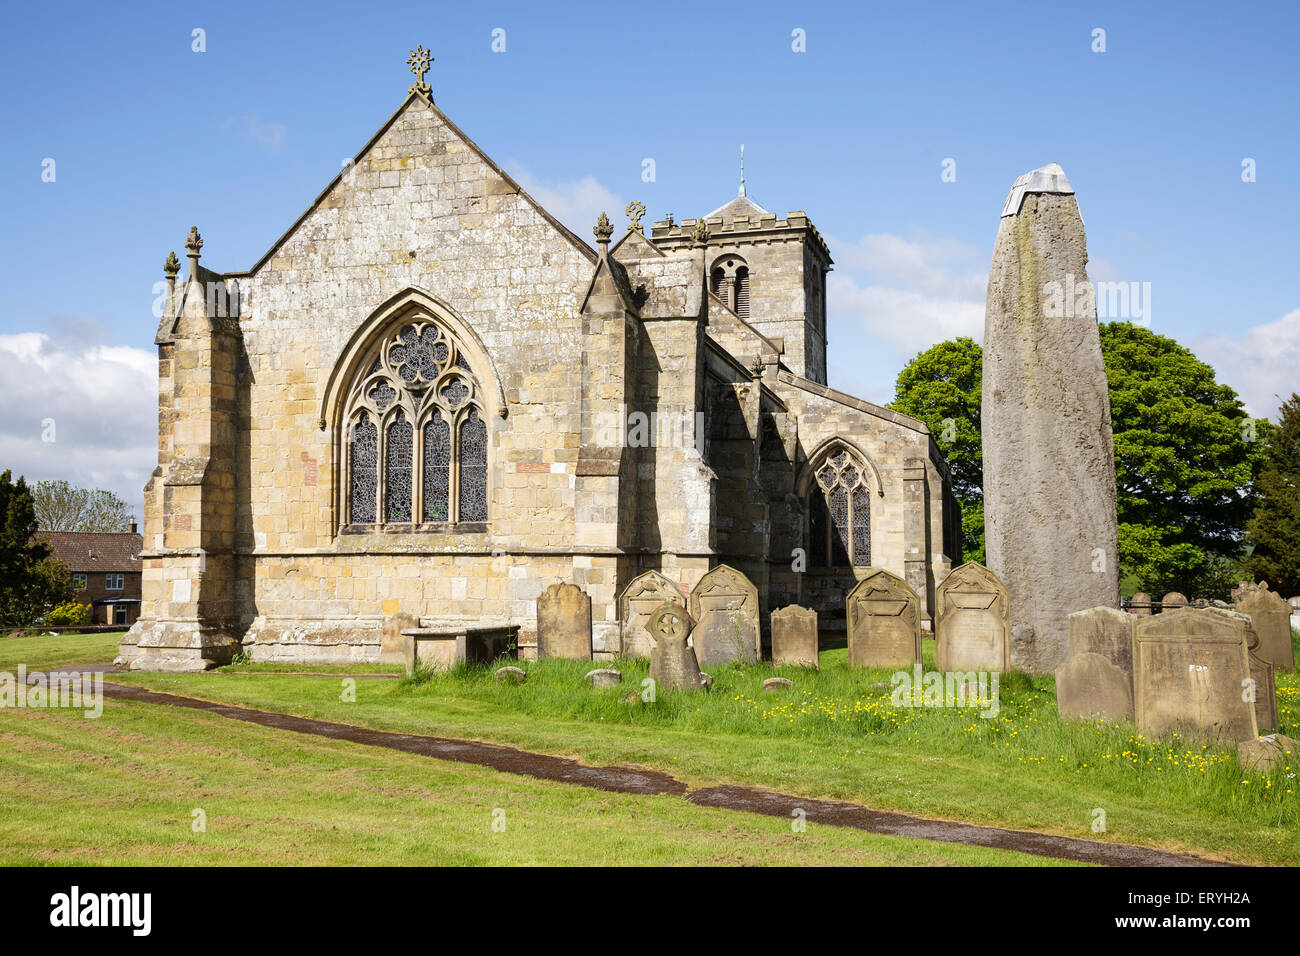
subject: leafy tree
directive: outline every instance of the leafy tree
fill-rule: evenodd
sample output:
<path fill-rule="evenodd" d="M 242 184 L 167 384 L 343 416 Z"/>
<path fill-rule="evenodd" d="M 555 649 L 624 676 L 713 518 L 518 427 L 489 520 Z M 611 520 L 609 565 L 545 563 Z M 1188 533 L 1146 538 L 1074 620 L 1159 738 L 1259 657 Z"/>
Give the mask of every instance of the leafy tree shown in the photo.
<path fill-rule="evenodd" d="M 984 561 L 983 479 L 980 405 L 981 401 L 982 349 L 973 339 L 964 337 L 942 342 L 919 354 L 900 373 L 897 380 L 895 398 L 889 407 L 925 422 L 949 462 L 952 490 L 963 508 L 963 555 L 966 560 Z"/>
<path fill-rule="evenodd" d="M 32 493 L 21 475 L 15 483 L 8 469 L 0 475 L 0 622 L 19 627 L 29 626 L 37 621 L 49 607 L 71 599 L 75 593 L 67 567 L 51 556 L 48 545 L 35 537 L 38 527 Z"/>
<path fill-rule="evenodd" d="M 1246 541 L 1254 547 L 1246 565 L 1258 579 L 1269 581 L 1272 589 L 1285 596 L 1300 594 L 1300 395 L 1294 393 L 1281 405 L 1279 425 L 1268 435 L 1264 448 L 1265 462 L 1258 479 L 1259 502 L 1247 526 Z"/>
<path fill-rule="evenodd" d="M 130 517 L 129 505 L 111 491 L 76 487 L 64 480 L 38 481 L 32 490 L 40 529 L 46 531 L 96 532 L 121 532 L 127 530 Z"/>
<path fill-rule="evenodd" d="M 1249 418 L 1232 387 L 1216 383 L 1214 370 L 1172 339 L 1125 321 L 1100 325 L 1101 343 L 1107 370 L 1115 448 L 1121 568 L 1134 573 L 1145 589 L 1157 595 L 1175 589 L 1193 596 L 1226 597 L 1237 573 L 1230 560 L 1242 548 L 1242 533 L 1254 504 L 1254 480 L 1262 463 L 1262 438 L 1272 427 L 1266 420 Z"/>
<path fill-rule="evenodd" d="M 1196 596 L 1224 596 L 1240 575 L 1241 534 L 1254 503 L 1254 479 L 1263 461 L 1262 441 L 1272 427 L 1266 420 L 1249 419 L 1232 388 L 1215 382 L 1213 369 L 1173 340 L 1125 321 L 1099 326 L 1112 410 L 1117 480 L 1120 562 L 1124 579 L 1157 595 L 1175 589 Z M 980 400 L 982 348 L 965 338 L 938 344 L 912 360 L 900 373 L 892 408 L 925 421 L 952 464 L 954 489 L 962 503 L 966 557 L 984 561 Z"/>

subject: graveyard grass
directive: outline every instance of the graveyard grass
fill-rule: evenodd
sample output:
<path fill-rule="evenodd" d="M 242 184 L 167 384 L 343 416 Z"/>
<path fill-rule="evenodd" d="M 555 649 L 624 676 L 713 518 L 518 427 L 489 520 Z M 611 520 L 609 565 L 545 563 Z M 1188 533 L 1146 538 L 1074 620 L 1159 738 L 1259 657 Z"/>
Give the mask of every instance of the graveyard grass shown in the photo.
<path fill-rule="evenodd" d="M 649 672 L 645 662 L 621 662 L 624 684 L 596 691 L 581 680 L 594 663 L 551 660 L 521 663 L 530 676 L 523 685 L 498 684 L 490 667 L 467 667 L 421 680 L 357 680 L 355 703 L 341 700 L 340 673 L 307 677 L 314 667 L 240 664 L 202 675 L 148 674 L 114 675 L 111 679 L 231 703 L 390 730 L 493 741 L 599 764 L 634 764 L 667 771 L 694 787 L 728 782 L 754 784 L 804 796 L 844 799 L 912 814 L 1168 849 L 1239 862 L 1294 865 L 1300 861 L 1300 790 L 1294 769 L 1247 774 L 1236 763 L 1234 748 L 1144 741 L 1129 724 L 1099 726 L 1058 720 L 1052 679 L 1004 675 L 997 718 L 983 720 L 975 709 L 893 708 L 889 690 L 871 686 L 889 680 L 889 671 L 850 670 L 843 649 L 823 652 L 821 672 L 765 665 L 714 668 L 711 694 L 661 693 L 656 703 L 621 703 Z M 1280 731 L 1300 738 L 1300 682 L 1294 674 L 1277 676 Z M 205 745 L 237 759 L 245 729 L 203 722 Z M 566 787 L 568 806 L 618 803 L 622 799 Z M 692 828 L 698 809 L 674 797 L 634 798 L 682 806 L 676 825 Z M 468 778 L 471 772 L 426 759 L 425 778 Z M 793 692 L 762 693 L 761 680 L 777 674 L 796 681 Z M 523 780 L 499 785 L 503 794 L 545 786 Z M 185 727 L 194 718 L 162 715 L 157 727 Z M 19 661 L 1 641 L 2 666 L 12 670 Z M 17 734 L 13 715 L 4 713 L 10 751 Z M 400 763 L 410 758 L 387 753 L 363 759 Z M 275 761 L 260 760 L 257 774 L 277 774 Z M 290 752 L 317 746 L 294 734 Z M 1105 832 L 1093 832 L 1097 809 L 1105 812 Z M 933 641 L 925 642 L 926 669 L 933 669 Z M 140 706 L 109 704 L 105 717 Z M 567 842 L 555 859 L 572 860 Z M 1001 862 L 978 854 L 966 862 Z M 787 852 L 770 847 L 772 862 Z"/>
<path fill-rule="evenodd" d="M 680 797 L 625 796 L 501 774 L 493 770 L 256 726 L 205 713 L 156 705 L 109 701 L 100 719 L 88 720 L 75 711 L 0 709 L 0 865 L 763 865 L 1057 865 L 1057 861 L 1015 853 L 812 826 L 797 835 L 786 820 L 693 806 Z M 0 638 L 0 669 L 15 671 L 19 663 L 101 663 L 113 654 L 117 636 L 93 635 L 85 638 Z M 194 830 L 196 809 L 205 815 L 203 832 Z M 300 677 L 316 687 L 334 681 Z M 505 830 L 493 830 L 494 819 L 503 819 Z"/>

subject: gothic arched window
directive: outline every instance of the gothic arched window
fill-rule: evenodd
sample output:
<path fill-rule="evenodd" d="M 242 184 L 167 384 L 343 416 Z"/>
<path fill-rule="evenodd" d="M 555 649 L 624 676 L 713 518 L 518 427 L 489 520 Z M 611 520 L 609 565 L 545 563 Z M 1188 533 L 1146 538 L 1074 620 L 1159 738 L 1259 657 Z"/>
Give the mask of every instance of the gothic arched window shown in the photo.
<path fill-rule="evenodd" d="M 809 490 L 808 510 L 809 520 L 809 566 L 815 568 L 867 567 L 871 564 L 870 502 L 871 496 L 867 470 L 861 461 L 844 447 L 838 446 L 830 451 L 813 472 L 814 478 Z"/>
<path fill-rule="evenodd" d="M 488 420 L 480 401 L 480 386 L 465 357 L 448 330 L 428 317 L 407 322 L 376 345 L 349 393 L 344 420 L 344 525 L 411 526 L 487 521 L 488 508 Z"/>
<path fill-rule="evenodd" d="M 749 317 L 749 292 L 750 278 L 748 266 L 744 259 L 733 254 L 723 256 L 716 260 L 710 272 L 710 290 L 729 308 L 744 320 Z"/>

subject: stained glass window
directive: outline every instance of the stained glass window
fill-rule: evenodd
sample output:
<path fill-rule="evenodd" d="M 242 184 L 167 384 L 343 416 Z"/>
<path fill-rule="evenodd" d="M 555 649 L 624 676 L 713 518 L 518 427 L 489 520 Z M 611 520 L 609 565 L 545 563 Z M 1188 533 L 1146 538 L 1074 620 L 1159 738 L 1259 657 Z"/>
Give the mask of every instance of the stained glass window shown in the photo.
<path fill-rule="evenodd" d="M 871 493 L 867 483 L 867 470 L 848 451 L 841 448 L 833 452 L 815 472 L 816 483 L 811 489 L 808 505 L 810 566 L 823 568 L 868 567 L 871 562 L 870 505 Z"/>
<path fill-rule="evenodd" d="M 369 419 L 367 413 L 363 411 L 352 429 L 350 455 L 351 480 L 349 484 L 349 494 L 351 521 L 355 523 L 373 523 L 376 519 L 376 501 L 378 450 L 377 428 Z"/>
<path fill-rule="evenodd" d="M 479 416 L 477 409 L 472 408 L 460 428 L 459 497 L 459 516 L 461 521 L 487 521 L 487 443 L 486 426 Z"/>
<path fill-rule="evenodd" d="M 412 520 L 412 489 L 413 427 L 399 410 L 394 421 L 389 425 L 385 452 L 385 521 L 392 523 L 406 523 Z"/>
<path fill-rule="evenodd" d="M 425 424 L 423 431 L 424 466 L 423 483 L 423 522 L 445 522 L 449 520 L 449 485 L 451 454 L 450 427 L 439 412 L 435 411 L 432 418 Z"/>
<path fill-rule="evenodd" d="M 378 344 L 360 367 L 367 369 L 353 385 L 345 418 L 350 425 L 347 488 L 348 521 L 355 525 L 381 524 L 485 522 L 488 514 L 488 426 L 481 402 L 481 387 L 467 358 L 446 328 L 427 316 L 405 322 Z M 383 478 L 382 510 L 379 504 L 380 461 Z"/>

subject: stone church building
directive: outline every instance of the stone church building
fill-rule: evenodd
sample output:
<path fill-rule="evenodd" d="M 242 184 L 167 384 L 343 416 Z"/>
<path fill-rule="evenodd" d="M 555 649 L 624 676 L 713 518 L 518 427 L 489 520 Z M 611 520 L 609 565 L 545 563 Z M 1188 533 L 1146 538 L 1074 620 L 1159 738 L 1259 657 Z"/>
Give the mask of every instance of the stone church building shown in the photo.
<path fill-rule="evenodd" d="M 240 649 L 255 660 L 346 662 L 378 659 L 401 628 L 434 618 L 518 624 L 521 657 L 535 652 L 536 598 L 553 581 L 573 581 L 591 595 L 595 649 L 600 657 L 620 653 L 619 595 L 638 574 L 656 569 L 686 592 L 710 568 L 727 563 L 758 587 L 766 642 L 769 611 L 795 602 L 819 611 L 823 629 L 843 629 L 845 594 L 869 566 L 886 567 L 911 583 L 929 620 L 936 582 L 960 559 L 960 520 L 942 456 L 924 423 L 837 391 L 827 385 L 826 276 L 832 261 L 825 242 L 804 212 L 776 216 L 741 194 L 704 217 L 642 225 L 639 202 L 619 237 L 602 214 L 594 248 L 550 215 L 436 107 L 420 71 L 401 107 L 268 252 L 246 272 L 213 272 L 199 262 L 202 239 L 190 230 L 186 281 L 173 254 L 165 269 L 170 286 L 159 331 L 159 459 L 145 492 L 142 614 L 122 642 L 121 660 L 138 669 L 200 669 L 227 661 Z"/>

